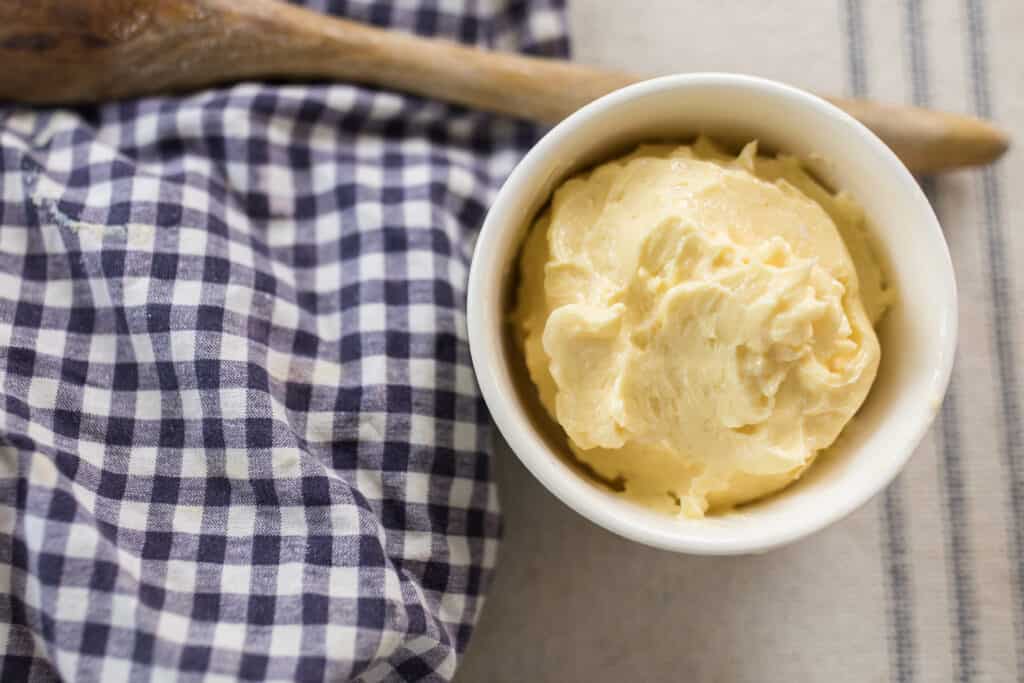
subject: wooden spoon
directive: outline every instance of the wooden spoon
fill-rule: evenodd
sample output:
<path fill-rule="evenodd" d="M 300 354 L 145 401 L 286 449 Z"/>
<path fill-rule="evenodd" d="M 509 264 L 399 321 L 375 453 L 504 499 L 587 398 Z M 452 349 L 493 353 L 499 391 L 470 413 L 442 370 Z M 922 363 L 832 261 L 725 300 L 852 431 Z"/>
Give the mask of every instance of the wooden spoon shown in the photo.
<path fill-rule="evenodd" d="M 635 76 L 564 61 L 493 52 L 449 42 L 378 29 L 270 0 L 38 0 L 30 3 L 0 3 L 0 98 L 38 104 L 80 103 L 192 89 L 235 80 L 259 78 L 310 79 L 326 78 L 366 83 L 548 123 L 556 122 L 595 98 L 641 79 Z M 828 98 L 876 132 L 913 171 L 926 173 L 991 162 L 1008 149 L 1008 135 L 989 123 L 977 118 L 904 106 L 887 106 L 861 100 Z"/>

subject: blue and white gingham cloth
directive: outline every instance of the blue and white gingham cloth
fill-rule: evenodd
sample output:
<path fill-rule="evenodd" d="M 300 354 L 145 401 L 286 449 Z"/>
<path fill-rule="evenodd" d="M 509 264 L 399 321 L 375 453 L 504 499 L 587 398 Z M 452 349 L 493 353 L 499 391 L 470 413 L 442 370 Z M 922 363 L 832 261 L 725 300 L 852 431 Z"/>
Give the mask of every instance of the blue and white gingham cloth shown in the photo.
<path fill-rule="evenodd" d="M 471 372 L 464 317 L 465 282 L 474 237 L 493 193 L 539 131 L 530 125 L 417 98 L 355 86 L 243 84 L 181 97 L 158 97 L 75 110 L 0 109 L 0 680 L 445 680 L 450 679 L 478 615 L 497 551 L 500 518 L 490 472 L 488 420 Z M 309 4 L 363 21 L 495 47 L 563 55 L 567 46 L 561 0 L 335 1 Z"/>

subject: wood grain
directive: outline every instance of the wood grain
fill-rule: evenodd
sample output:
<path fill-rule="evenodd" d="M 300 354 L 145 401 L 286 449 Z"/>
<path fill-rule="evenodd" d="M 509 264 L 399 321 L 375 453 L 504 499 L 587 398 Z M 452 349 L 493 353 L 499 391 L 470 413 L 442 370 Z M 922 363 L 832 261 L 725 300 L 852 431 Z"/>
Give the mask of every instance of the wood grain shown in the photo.
<path fill-rule="evenodd" d="M 81 103 L 188 90 L 241 79 L 327 79 L 365 83 L 554 124 L 591 100 L 642 78 L 637 76 L 563 61 L 492 52 L 446 41 L 421 38 L 326 16 L 276 0 L 41 0 L 31 3 L 0 2 L 0 88 L 0 98 L 36 104 Z M 887 106 L 861 100 L 829 98 L 875 131 L 914 172 L 932 172 L 991 162 L 1008 149 L 1009 137 L 993 125 L 976 118 L 901 106 Z"/>

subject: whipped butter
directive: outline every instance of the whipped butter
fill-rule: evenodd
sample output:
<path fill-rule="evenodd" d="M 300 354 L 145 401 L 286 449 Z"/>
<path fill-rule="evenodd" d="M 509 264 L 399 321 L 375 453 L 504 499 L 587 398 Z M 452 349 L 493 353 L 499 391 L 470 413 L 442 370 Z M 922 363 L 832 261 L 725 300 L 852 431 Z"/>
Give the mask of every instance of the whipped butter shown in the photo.
<path fill-rule="evenodd" d="M 699 516 L 769 495 L 797 479 L 821 450 L 832 444 L 866 398 L 880 363 L 880 346 L 874 328 L 889 304 L 890 295 L 865 233 L 863 211 L 847 196 L 826 191 L 794 158 L 757 156 L 756 143 L 749 143 L 736 158 L 702 137 L 691 146 L 647 145 L 563 183 L 531 229 L 521 255 L 518 300 L 513 319 L 530 374 L 545 408 L 566 432 L 573 454 L 606 480 L 619 482 L 625 495 L 658 508 Z"/>

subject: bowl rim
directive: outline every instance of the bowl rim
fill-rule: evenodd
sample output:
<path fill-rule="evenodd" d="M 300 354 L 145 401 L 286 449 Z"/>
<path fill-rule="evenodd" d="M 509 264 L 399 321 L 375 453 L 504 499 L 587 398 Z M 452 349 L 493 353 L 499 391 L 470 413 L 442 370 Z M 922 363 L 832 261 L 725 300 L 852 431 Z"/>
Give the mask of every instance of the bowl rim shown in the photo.
<path fill-rule="evenodd" d="M 684 527 L 670 533 L 640 520 L 641 515 L 620 515 L 595 487 L 569 468 L 540 440 L 531 438 L 529 417 L 509 405 L 515 402 L 504 394 L 495 367 L 481 354 L 494 343 L 501 343 L 488 327 L 489 320 L 482 301 L 490 273 L 481 255 L 493 251 L 491 244 L 500 238 L 500 216 L 513 208 L 510 197 L 518 195 L 534 170 L 558 150 L 564 136 L 581 124 L 631 100 L 650 96 L 672 90 L 708 87 L 743 89 L 762 95 L 791 100 L 836 119 L 854 133 L 858 144 L 868 146 L 881 163 L 888 165 L 900 184 L 898 192 L 911 194 L 922 214 L 924 229 L 939 245 L 943 258 L 935 266 L 935 281 L 945 282 L 948 295 L 940 321 L 945 342 L 941 347 L 939 368 L 931 375 L 930 386 L 938 400 L 943 396 L 951 379 L 958 333 L 957 288 L 950 253 L 934 210 L 913 176 L 886 144 L 856 119 L 824 99 L 793 86 L 760 77 L 732 73 L 710 72 L 661 76 L 629 85 L 592 101 L 553 127 L 520 161 L 495 196 L 475 244 L 468 280 L 467 321 L 471 361 L 482 393 L 496 426 L 516 456 L 550 493 L 590 521 L 618 535 L 656 548 L 692 554 L 729 555 L 763 552 L 785 545 L 817 532 L 853 513 L 886 487 L 898 475 L 920 443 L 934 418 L 934 411 L 914 425 L 904 452 L 885 460 L 887 466 L 873 471 L 870 479 L 814 516 L 794 525 L 771 527 L 740 537 L 707 538 L 688 535 Z"/>

